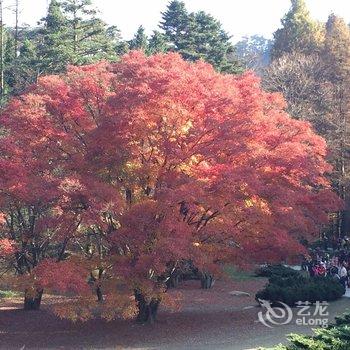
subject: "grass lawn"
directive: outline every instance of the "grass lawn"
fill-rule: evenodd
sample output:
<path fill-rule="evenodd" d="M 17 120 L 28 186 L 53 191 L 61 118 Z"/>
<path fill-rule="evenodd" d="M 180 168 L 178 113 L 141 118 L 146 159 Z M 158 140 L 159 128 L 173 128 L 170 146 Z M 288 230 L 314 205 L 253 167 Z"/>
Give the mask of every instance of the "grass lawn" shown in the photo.
<path fill-rule="evenodd" d="M 10 298 L 17 297 L 21 295 L 21 293 L 9 290 L 0 290 L 0 298 Z"/>
<path fill-rule="evenodd" d="M 257 279 L 262 279 L 263 277 L 257 277 L 254 271 L 241 270 L 236 267 L 237 266 L 230 265 L 226 265 L 224 269 L 225 273 L 232 279 L 235 281 L 245 281 Z"/>

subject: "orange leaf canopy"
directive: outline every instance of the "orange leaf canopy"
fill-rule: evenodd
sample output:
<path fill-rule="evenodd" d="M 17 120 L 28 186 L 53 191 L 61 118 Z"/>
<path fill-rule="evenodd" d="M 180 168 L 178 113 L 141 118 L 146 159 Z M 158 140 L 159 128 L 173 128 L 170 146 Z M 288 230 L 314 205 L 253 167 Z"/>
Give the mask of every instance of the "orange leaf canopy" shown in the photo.
<path fill-rule="evenodd" d="M 6 131 L 0 141 L 1 160 L 0 179 L 2 212 L 6 212 L 13 202 L 35 206 L 42 214 L 32 235 L 41 235 L 45 232 L 55 232 L 54 240 L 69 238 L 72 250 L 76 249 L 74 242 L 81 242 L 90 231 L 101 234 L 105 247 L 104 259 L 111 259 L 115 274 L 135 283 L 144 283 L 167 272 L 170 263 L 185 259 L 192 260 L 200 269 L 213 270 L 218 262 L 229 260 L 240 264 L 284 259 L 304 251 L 298 240 L 312 237 L 327 220 L 327 213 L 337 208 L 340 202 L 330 190 L 326 175 L 330 168 L 325 159 L 326 142 L 315 134 L 308 123 L 294 120 L 284 111 L 285 103 L 280 95 L 263 92 L 258 77 L 251 73 L 236 76 L 219 74 L 209 65 L 202 62 L 188 63 L 173 53 L 149 56 L 133 51 L 115 64 L 103 63 L 82 67 L 70 67 L 65 75 L 44 77 L 24 95 L 13 99 L 1 115 L 1 123 Z"/>

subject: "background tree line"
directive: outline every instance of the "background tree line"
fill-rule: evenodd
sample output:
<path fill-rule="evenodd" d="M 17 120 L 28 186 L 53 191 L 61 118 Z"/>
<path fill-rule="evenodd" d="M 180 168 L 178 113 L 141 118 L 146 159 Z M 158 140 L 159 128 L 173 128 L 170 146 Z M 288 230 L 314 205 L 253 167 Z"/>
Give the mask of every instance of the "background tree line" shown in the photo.
<path fill-rule="evenodd" d="M 202 59 L 212 64 L 218 71 L 232 73 L 242 72 L 242 67 L 237 59 L 234 46 L 231 41 L 231 37 L 224 31 L 219 21 L 203 11 L 192 13 L 188 12 L 183 2 L 176 0 L 170 2 L 162 15 L 162 19 L 158 29 L 148 38 L 142 24 L 131 40 L 122 40 L 119 29 L 115 26 L 108 26 L 102 19 L 98 17 L 99 13 L 92 5 L 91 0 L 50 0 L 46 17 L 42 19 L 35 28 L 29 27 L 20 28 L 18 24 L 20 13 L 20 0 L 12 0 L 9 4 L 14 10 L 16 21 L 15 27 L 7 27 L 1 14 L 1 40 L 0 47 L 1 95 L 3 103 L 11 95 L 23 92 L 27 86 L 37 81 L 39 76 L 64 72 L 68 64 L 81 65 L 96 62 L 104 59 L 115 62 L 122 54 L 135 49 L 142 50 L 149 54 L 171 51 L 179 52 L 185 59 L 193 61 Z M 7 5 L 0 1 L 0 9 Z"/>
<path fill-rule="evenodd" d="M 292 5 L 289 11 L 282 19 L 282 27 L 275 32 L 271 50 L 271 62 L 262 72 L 263 84 L 268 91 L 282 92 L 288 104 L 287 110 L 293 118 L 310 121 L 316 132 L 326 139 L 329 151 L 329 157 L 333 166 L 332 179 L 333 187 L 345 202 L 345 209 L 333 216 L 333 225 L 329 232 L 335 236 L 347 235 L 350 230 L 350 191 L 349 173 L 350 167 L 349 131 L 350 103 L 350 32 L 349 25 L 341 18 L 331 13 L 326 24 L 312 20 L 304 0 L 291 0 Z"/>

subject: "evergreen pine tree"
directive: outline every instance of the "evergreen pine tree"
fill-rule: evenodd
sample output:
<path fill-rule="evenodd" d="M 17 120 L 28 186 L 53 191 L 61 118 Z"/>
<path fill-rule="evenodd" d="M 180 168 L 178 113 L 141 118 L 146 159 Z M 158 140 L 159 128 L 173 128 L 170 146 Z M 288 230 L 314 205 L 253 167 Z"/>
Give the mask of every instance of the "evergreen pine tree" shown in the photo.
<path fill-rule="evenodd" d="M 230 37 L 222 28 L 221 23 L 211 16 L 202 11 L 195 13 L 188 13 L 183 2 L 176 0 L 172 0 L 168 6 L 166 11 L 162 14 L 162 21 L 159 26 L 164 32 L 168 39 L 170 48 L 182 55 L 184 59 L 194 61 L 201 59 L 212 64 L 218 71 L 232 73 L 236 73 L 241 71 L 241 66 L 236 57 L 234 47 L 230 41 Z"/>
<path fill-rule="evenodd" d="M 319 23 L 311 19 L 310 14 L 307 8 L 304 0 L 291 0 L 292 5 L 290 11 L 281 19 L 282 27 L 274 33 L 274 42 L 271 53 L 273 59 L 279 58 L 285 53 L 297 52 L 307 54 L 314 53 L 320 50 L 324 37 L 324 27 Z"/>
<path fill-rule="evenodd" d="M 36 82 L 40 74 L 39 65 L 39 60 L 37 54 L 37 46 L 35 41 L 28 33 L 28 38 L 24 39 L 22 43 L 20 48 L 18 57 L 10 62 L 8 64 L 6 72 L 8 91 L 8 93 L 12 95 L 16 95 L 24 92 L 28 86 Z"/>
<path fill-rule="evenodd" d="M 141 24 L 137 30 L 133 38 L 129 43 L 129 46 L 131 50 L 141 50 L 146 52 L 148 48 L 148 39 L 145 33 L 145 30 L 143 26 Z"/>
<path fill-rule="evenodd" d="M 122 40 L 117 43 L 115 47 L 115 51 L 117 55 L 117 56 L 121 56 L 125 54 L 130 50 L 129 45 L 130 44 L 126 41 Z"/>
<path fill-rule="evenodd" d="M 117 56 L 121 56 L 129 51 L 129 46 L 128 42 L 122 39 L 120 31 L 116 26 L 111 26 L 107 28 L 106 33 L 108 40 L 110 44 L 113 48 L 113 50 Z"/>
<path fill-rule="evenodd" d="M 28 29 L 15 32 L 13 31 L 11 40 L 12 50 L 8 50 L 10 57 L 7 58 L 6 73 L 7 77 L 6 80 L 9 94 L 17 94 L 22 92 L 31 84 L 37 81 L 38 77 L 45 74 L 56 74 L 64 71 L 66 67 L 71 61 L 72 56 L 69 50 L 68 40 L 67 21 L 63 14 L 59 1 L 55 0 L 51 0 L 48 9 L 47 16 L 40 21 L 41 27 L 34 29 Z M 17 50 L 13 49 L 17 44 Z M 14 55 L 18 50 L 18 55 Z"/>
<path fill-rule="evenodd" d="M 68 38 L 69 36 L 68 44 L 72 54 L 72 61 L 71 63 L 79 65 L 89 63 L 103 59 L 116 59 L 116 42 L 113 42 L 108 34 L 108 26 L 100 19 L 96 17 L 97 12 L 92 6 L 91 0 L 62 0 L 63 13 L 67 18 Z"/>
<path fill-rule="evenodd" d="M 242 69 L 236 57 L 234 47 L 230 41 L 230 37 L 222 28 L 221 23 L 211 16 L 202 11 L 200 11 L 194 15 L 195 29 L 192 34 L 193 38 L 193 45 L 196 59 L 202 59 L 212 64 L 218 71 L 232 73 L 237 73 Z"/>
<path fill-rule="evenodd" d="M 154 31 L 152 35 L 149 40 L 148 49 L 148 54 L 152 54 L 166 52 L 169 50 L 169 47 L 166 36 L 158 31 Z"/>
<path fill-rule="evenodd" d="M 168 39 L 170 44 L 175 51 L 182 53 L 188 45 L 189 38 L 187 36 L 189 33 L 193 23 L 193 17 L 194 16 L 190 17 L 185 6 L 184 2 L 177 0 L 172 0 L 168 5 L 166 11 L 162 15 L 162 21 L 159 26 L 164 32 Z"/>
<path fill-rule="evenodd" d="M 4 80 L 4 85 L 3 98 L 2 103 L 6 102 L 8 95 L 12 92 L 11 85 L 11 69 L 16 58 L 15 51 L 15 39 L 14 30 L 11 28 L 4 28 L 3 33 L 3 58 Z"/>
<path fill-rule="evenodd" d="M 57 32 L 61 30 L 64 25 L 66 25 L 66 19 L 63 14 L 62 11 L 60 3 L 56 0 L 51 0 L 50 4 L 49 4 L 47 16 L 44 19 L 47 30 L 51 32 Z"/>
<path fill-rule="evenodd" d="M 72 52 L 68 44 L 69 42 L 69 33 L 67 27 L 68 22 L 63 13 L 60 3 L 56 0 L 51 0 L 46 17 L 42 19 L 42 26 L 38 40 L 37 54 L 38 58 L 38 69 L 39 75 L 46 74 L 51 74 L 63 72 L 68 64 L 72 62 Z"/>

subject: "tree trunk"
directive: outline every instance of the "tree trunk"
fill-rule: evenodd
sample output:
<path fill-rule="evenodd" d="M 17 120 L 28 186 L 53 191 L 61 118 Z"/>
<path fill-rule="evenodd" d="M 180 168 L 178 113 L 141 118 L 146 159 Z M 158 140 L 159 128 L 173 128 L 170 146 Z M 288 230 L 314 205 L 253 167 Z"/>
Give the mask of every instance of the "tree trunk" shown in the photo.
<path fill-rule="evenodd" d="M 147 302 L 144 296 L 139 291 L 135 290 L 134 294 L 138 309 L 138 314 L 136 320 L 139 323 L 143 323 L 141 324 L 148 323 L 153 324 L 156 320 L 158 308 L 160 303 L 160 299 L 153 298 L 150 302 Z"/>
<path fill-rule="evenodd" d="M 15 38 L 14 53 L 14 57 L 17 58 L 18 56 L 18 52 L 19 34 L 19 0 L 16 0 L 15 3 Z"/>
<path fill-rule="evenodd" d="M 98 301 L 99 302 L 103 302 L 104 300 L 104 299 L 101 288 L 99 285 L 96 289 L 96 293 Z"/>
<path fill-rule="evenodd" d="M 215 281 L 212 275 L 206 273 L 202 273 L 201 276 L 201 288 L 205 289 L 209 289 L 214 285 Z"/>
<path fill-rule="evenodd" d="M 177 288 L 179 284 L 181 277 L 179 273 L 176 273 L 172 274 L 166 284 L 168 288 Z"/>
<path fill-rule="evenodd" d="M 42 289 L 36 291 L 36 295 L 35 296 L 29 295 L 27 290 L 25 291 L 24 302 L 24 310 L 39 310 L 40 308 L 42 297 L 43 291 Z"/>
<path fill-rule="evenodd" d="M 344 100 L 346 102 L 346 97 L 345 93 L 344 82 L 341 82 L 337 88 L 338 98 L 339 99 L 338 108 L 339 117 L 341 121 L 340 138 L 340 156 L 339 163 L 340 177 L 338 187 L 339 197 L 345 201 L 347 196 L 345 184 L 346 180 L 346 151 L 347 129 L 347 109 L 345 105 L 343 109 Z M 344 211 L 342 210 L 338 212 L 338 226 L 337 224 L 338 237 L 340 238 L 344 236 L 343 228 L 344 215 Z"/>

